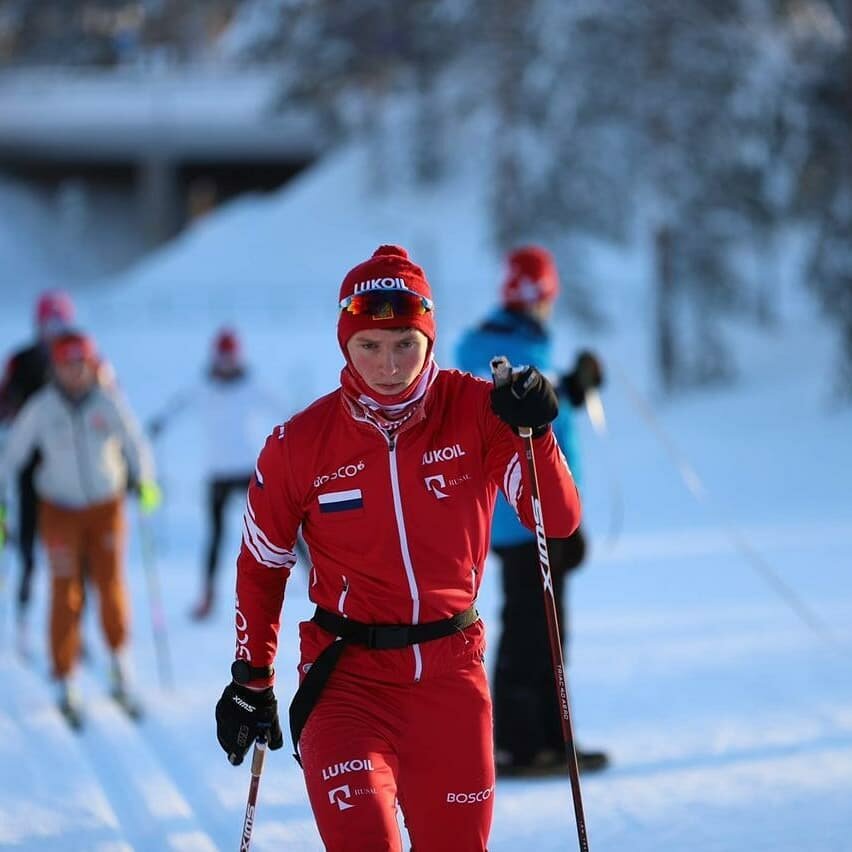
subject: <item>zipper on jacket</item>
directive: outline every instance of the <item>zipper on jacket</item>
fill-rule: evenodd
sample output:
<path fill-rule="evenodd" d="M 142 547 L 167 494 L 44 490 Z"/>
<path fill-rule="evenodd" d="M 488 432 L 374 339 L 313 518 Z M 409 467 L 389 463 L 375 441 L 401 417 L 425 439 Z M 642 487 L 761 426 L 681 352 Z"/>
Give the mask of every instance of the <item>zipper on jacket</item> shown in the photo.
<path fill-rule="evenodd" d="M 78 474 L 80 479 L 81 490 L 87 495 L 87 503 L 91 505 L 93 501 L 93 491 L 87 471 L 86 463 L 88 460 L 85 450 L 85 432 L 84 425 L 80 422 L 83 417 L 83 413 L 81 409 L 74 407 L 71 410 L 72 428 L 74 435 L 75 457 L 77 461 Z"/>
<path fill-rule="evenodd" d="M 396 456 L 397 435 L 386 436 L 389 450 L 389 462 L 394 509 L 398 531 L 401 552 L 413 605 L 412 612 L 411 624 L 418 624 L 420 603 L 418 589 L 409 550 L 403 514 Z M 414 680 L 418 683 L 422 675 L 422 657 L 419 644 L 411 645 L 415 660 Z"/>
<path fill-rule="evenodd" d="M 369 424 L 379 432 L 385 440 L 389 449 L 389 464 L 395 517 L 397 524 L 400 548 L 410 592 L 412 599 L 412 613 L 411 624 L 418 624 L 420 607 L 419 593 L 409 551 L 402 510 L 402 505 L 396 460 L 396 454 L 397 434 L 389 434 L 374 421 L 368 418 L 353 415 L 354 419 Z M 422 657 L 419 644 L 411 645 L 415 663 L 414 681 L 419 682 L 422 675 Z"/>

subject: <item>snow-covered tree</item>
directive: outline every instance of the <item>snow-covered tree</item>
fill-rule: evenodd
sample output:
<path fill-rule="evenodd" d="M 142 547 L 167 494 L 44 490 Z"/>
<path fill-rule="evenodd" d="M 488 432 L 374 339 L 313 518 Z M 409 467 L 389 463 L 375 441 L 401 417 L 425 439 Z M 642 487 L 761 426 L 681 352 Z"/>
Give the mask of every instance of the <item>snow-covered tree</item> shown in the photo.
<path fill-rule="evenodd" d="M 654 252 L 658 280 L 654 330 L 659 374 L 667 389 L 726 378 L 736 367 L 724 335 L 724 317 L 731 313 L 771 323 L 776 232 L 792 211 L 800 176 L 819 163 L 839 164 L 849 145 L 827 128 L 841 119 L 818 96 L 818 81 L 847 86 L 850 75 L 813 49 L 792 61 L 789 28 L 830 8 L 826 0 L 663 0 L 648 5 L 621 0 L 326 0 L 253 0 L 242 5 L 235 29 L 253 15 L 259 25 L 249 28 L 240 54 L 251 60 L 275 61 L 280 67 L 282 104 L 298 103 L 322 116 L 333 139 L 354 130 L 370 141 L 372 183 L 378 190 L 401 155 L 396 139 L 406 139 L 405 163 L 413 179 L 430 180 L 440 176 L 455 142 L 451 132 L 473 114 L 486 114 L 493 130 L 479 154 L 491 162 L 494 242 L 501 250 L 528 239 L 548 242 L 574 281 L 575 308 L 594 318 L 594 286 L 583 287 L 583 258 L 575 246 L 585 236 L 622 242 L 635 238 L 639 227 Z M 846 234 L 846 196 L 835 186 L 814 255 L 813 276 L 832 311 L 845 301 L 840 247 Z"/>
<path fill-rule="evenodd" d="M 839 0 L 835 5 L 818 0 L 793 4 L 788 17 L 788 33 L 798 61 L 797 95 L 807 119 L 799 129 L 805 153 L 802 158 L 796 212 L 813 225 L 815 236 L 807 272 L 809 284 L 817 294 L 826 314 L 836 325 L 840 342 L 837 370 L 837 389 L 844 396 L 852 399 L 852 154 L 852 0 Z"/>
<path fill-rule="evenodd" d="M 710 4 L 695 0 L 665 0 L 649 5 L 620 0 L 570 0 L 515 4 L 505 0 L 495 4 L 509 34 L 505 44 L 494 38 L 498 69 L 493 95 L 499 122 L 494 149 L 496 194 L 495 217 L 497 238 L 503 245 L 531 232 L 570 246 L 567 235 L 582 233 L 620 241 L 630 236 L 638 217 L 652 232 L 648 242 L 671 257 L 658 257 L 656 267 L 670 277 L 659 285 L 659 368 L 667 387 L 724 378 L 733 368 L 718 322 L 727 310 L 747 311 L 760 300 L 749 296 L 755 284 L 745 278 L 736 252 L 747 241 L 769 248 L 771 231 L 780 212 L 772 179 L 780 157 L 774 131 L 781 106 L 774 12 L 769 3 L 734 0 Z"/>

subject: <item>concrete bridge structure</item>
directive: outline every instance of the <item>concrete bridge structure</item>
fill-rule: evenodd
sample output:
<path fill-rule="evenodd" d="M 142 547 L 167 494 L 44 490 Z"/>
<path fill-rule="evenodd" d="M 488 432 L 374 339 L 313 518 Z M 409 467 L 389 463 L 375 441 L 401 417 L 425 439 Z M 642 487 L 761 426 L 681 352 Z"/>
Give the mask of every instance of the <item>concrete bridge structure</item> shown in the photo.
<path fill-rule="evenodd" d="M 126 195 L 145 250 L 173 237 L 188 221 L 224 200 L 244 191 L 268 191 L 281 185 L 318 157 L 327 143 L 317 122 L 305 113 L 278 109 L 275 68 L 226 69 L 218 68 L 123 68 L 116 70 L 22 69 L 0 72 L 0 172 L 55 189 L 70 181 L 96 191 L 99 186 Z"/>

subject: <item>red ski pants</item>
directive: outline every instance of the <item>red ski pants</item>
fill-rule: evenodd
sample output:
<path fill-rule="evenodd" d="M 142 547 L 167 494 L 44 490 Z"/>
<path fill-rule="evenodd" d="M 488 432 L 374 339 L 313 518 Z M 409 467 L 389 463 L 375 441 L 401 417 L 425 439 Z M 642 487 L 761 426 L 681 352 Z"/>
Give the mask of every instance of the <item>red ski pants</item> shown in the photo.
<path fill-rule="evenodd" d="M 417 683 L 391 684 L 368 681 L 338 667 L 331 677 L 299 740 L 309 800 L 327 852 L 401 852 L 403 846 L 395 815 L 398 801 L 414 852 L 485 852 L 492 820 L 494 787 L 493 742 L 491 703 L 484 664 L 474 661 L 459 669 Z"/>

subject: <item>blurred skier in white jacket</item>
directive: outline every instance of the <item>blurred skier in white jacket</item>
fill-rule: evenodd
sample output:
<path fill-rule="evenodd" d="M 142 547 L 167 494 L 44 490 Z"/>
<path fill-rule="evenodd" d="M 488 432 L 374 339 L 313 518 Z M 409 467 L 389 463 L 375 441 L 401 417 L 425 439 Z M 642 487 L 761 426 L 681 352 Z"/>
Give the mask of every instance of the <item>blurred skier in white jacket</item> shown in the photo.
<path fill-rule="evenodd" d="M 268 424 L 284 416 L 279 402 L 256 383 L 246 365 L 240 338 L 233 328 L 223 328 L 216 333 L 212 344 L 209 365 L 203 379 L 173 399 L 166 409 L 149 421 L 147 430 L 155 439 L 181 414 L 191 410 L 197 412 L 205 443 L 205 477 L 207 482 L 209 527 L 204 563 L 201 596 L 190 613 L 195 620 L 204 619 L 212 612 L 215 600 L 215 588 L 225 509 L 230 497 L 235 494 L 240 501 L 244 500 L 254 468 L 262 435 L 268 432 Z"/>
<path fill-rule="evenodd" d="M 142 511 L 153 511 L 160 503 L 151 453 L 136 420 L 113 385 L 98 381 L 99 359 L 91 337 L 72 330 L 55 337 L 50 346 L 52 378 L 46 386 L 31 397 L 13 421 L 0 456 L 0 495 L 5 491 L 5 484 L 38 450 L 42 459 L 35 475 L 39 532 L 48 556 L 51 574 L 50 643 L 54 675 L 59 684 L 59 706 L 75 727 L 83 721 L 71 678 L 80 652 L 80 623 L 86 578 L 97 587 L 101 626 L 112 655 L 113 696 L 129 710 L 127 646 L 131 610 L 123 568 L 125 535 L 124 497 L 131 482 L 138 490 Z"/>

